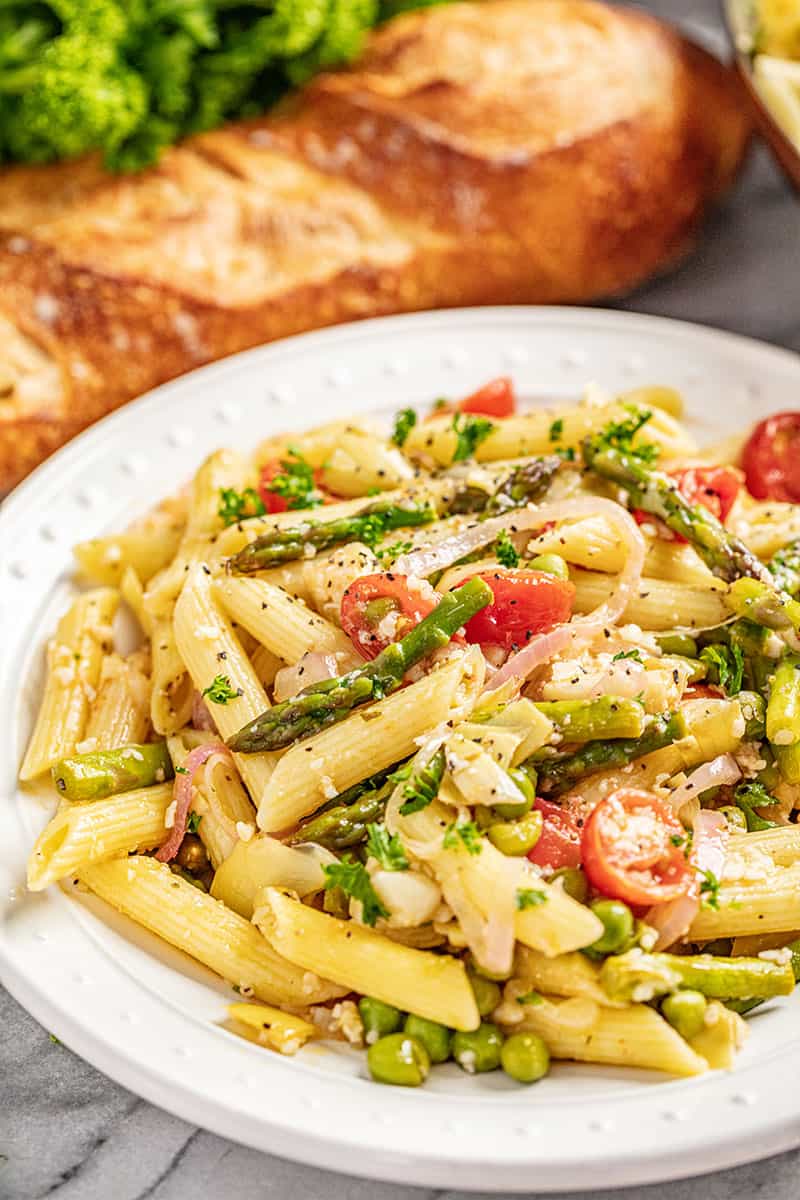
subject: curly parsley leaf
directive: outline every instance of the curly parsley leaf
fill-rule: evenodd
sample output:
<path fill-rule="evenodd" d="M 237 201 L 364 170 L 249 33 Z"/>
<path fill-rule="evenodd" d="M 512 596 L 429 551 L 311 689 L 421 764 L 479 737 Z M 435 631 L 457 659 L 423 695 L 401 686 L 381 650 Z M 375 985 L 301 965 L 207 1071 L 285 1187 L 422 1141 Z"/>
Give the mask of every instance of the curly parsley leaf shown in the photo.
<path fill-rule="evenodd" d="M 240 492 L 233 488 L 219 488 L 220 498 L 217 512 L 226 527 L 250 517 L 264 515 L 266 511 L 264 504 L 257 492 L 253 488 L 249 487 Z"/>
<path fill-rule="evenodd" d="M 476 824 L 472 821 L 452 822 L 445 831 L 442 844 L 445 849 L 456 849 L 463 846 L 471 856 L 481 854 L 482 846 L 482 835 Z"/>
<path fill-rule="evenodd" d="M 383 869 L 390 871 L 403 871 L 409 869 L 409 863 L 399 836 L 390 834 L 385 825 L 378 823 L 372 823 L 367 826 L 367 848 L 368 854 L 375 858 Z"/>
<path fill-rule="evenodd" d="M 634 648 L 626 651 L 620 651 L 613 656 L 612 661 L 613 662 L 624 660 L 631 660 L 640 663 L 643 661 L 640 652 L 638 648 Z"/>
<path fill-rule="evenodd" d="M 393 562 L 399 556 L 408 552 L 414 547 L 412 541 L 395 541 L 393 543 L 380 547 L 374 549 L 375 556 L 383 563 Z"/>
<path fill-rule="evenodd" d="M 453 462 L 463 461 L 472 458 L 477 448 L 489 435 L 496 427 L 493 422 L 484 417 L 461 413 L 455 413 L 451 427 L 457 437 L 456 447 L 453 456 Z"/>
<path fill-rule="evenodd" d="M 549 441 L 552 443 L 559 441 L 563 436 L 564 426 L 564 422 L 563 418 L 558 418 L 552 422 L 549 428 Z"/>
<path fill-rule="evenodd" d="M 745 817 L 748 832 L 755 832 L 776 827 L 778 823 L 765 818 L 754 811 L 755 808 L 770 807 L 779 803 L 778 799 L 770 794 L 761 782 L 754 780 L 739 784 L 734 792 L 734 804 L 741 810 Z"/>
<path fill-rule="evenodd" d="M 710 681 L 722 687 L 728 696 L 737 695 L 743 687 L 744 663 L 744 655 L 740 646 L 733 641 L 730 645 L 716 644 L 705 647 L 700 654 L 700 661 L 706 664 Z"/>
<path fill-rule="evenodd" d="M 340 888 L 344 895 L 360 902 L 362 906 L 362 918 L 365 925 L 374 926 L 379 917 L 387 918 L 390 914 L 381 901 L 374 889 L 365 865 L 353 859 L 351 855 L 345 855 L 339 862 L 327 864 L 323 869 L 325 877 L 325 890 Z"/>
<path fill-rule="evenodd" d="M 517 910 L 522 911 L 544 904 L 547 900 L 547 896 L 543 891 L 531 888 L 518 888 L 516 891 L 516 906 Z"/>
<path fill-rule="evenodd" d="M 627 406 L 630 416 L 625 420 L 609 423 L 600 433 L 597 440 L 600 446 L 615 449 L 637 458 L 650 465 L 656 461 L 660 453 L 659 447 L 651 443 L 642 443 L 634 444 L 634 439 L 639 432 L 652 418 L 652 411 L 644 409 L 639 409 L 634 406 Z"/>
<path fill-rule="evenodd" d="M 500 564 L 507 568 L 515 568 L 519 566 L 520 560 L 520 556 L 506 530 L 502 530 L 495 542 L 494 549 L 495 556 Z"/>
<path fill-rule="evenodd" d="M 703 871 L 700 886 L 700 893 L 704 907 L 714 910 L 719 910 L 719 898 L 720 880 L 713 871 L 708 869 Z"/>
<path fill-rule="evenodd" d="M 391 439 L 393 443 L 399 447 L 404 445 L 412 428 L 416 425 L 418 418 L 416 412 L 411 408 L 406 408 L 401 410 L 395 415 L 393 432 Z"/>
<path fill-rule="evenodd" d="M 202 697 L 207 699 L 216 704 L 225 705 L 230 701 L 239 697 L 243 694 L 242 689 L 233 687 L 228 676 L 220 674 L 215 676 L 210 685 L 202 691 Z"/>
<path fill-rule="evenodd" d="M 420 770 L 409 774 L 407 781 L 403 790 L 403 802 L 400 807 L 400 814 L 406 816 L 423 810 L 435 799 L 438 793 L 445 770 L 445 756 L 444 749 L 440 748 L 436 752 Z"/>
<path fill-rule="evenodd" d="M 288 510 L 296 510 L 317 507 L 323 503 L 322 496 L 316 487 L 313 468 L 296 448 L 289 447 L 288 456 L 280 462 L 281 471 L 264 485 L 266 490 L 284 498 Z"/>

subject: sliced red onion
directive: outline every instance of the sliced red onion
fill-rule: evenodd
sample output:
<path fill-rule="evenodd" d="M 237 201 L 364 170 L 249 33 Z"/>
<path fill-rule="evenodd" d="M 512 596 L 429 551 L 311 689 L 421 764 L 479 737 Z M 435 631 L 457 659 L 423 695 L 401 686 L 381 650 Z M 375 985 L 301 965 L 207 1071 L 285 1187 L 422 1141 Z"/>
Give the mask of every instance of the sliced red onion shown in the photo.
<path fill-rule="evenodd" d="M 335 677 L 342 672 L 334 654 L 314 651 L 309 651 L 302 656 L 296 664 L 282 668 L 275 674 L 273 695 L 276 704 L 295 696 L 305 688 L 313 684 Z"/>
<path fill-rule="evenodd" d="M 170 862 L 177 854 L 186 832 L 186 827 L 192 796 L 193 779 L 198 769 L 210 758 L 215 755 L 221 755 L 232 761 L 229 749 L 222 742 L 214 741 L 194 748 L 185 759 L 182 771 L 176 772 L 173 793 L 175 809 L 172 828 L 167 839 L 158 850 L 155 856 L 160 862 Z"/>
<path fill-rule="evenodd" d="M 651 908 L 645 915 L 646 924 L 657 930 L 659 935 L 654 949 L 661 950 L 673 945 L 687 934 L 700 908 L 700 884 L 707 871 L 720 880 L 724 870 L 728 835 L 726 822 L 722 814 L 712 810 L 700 810 L 693 823 L 693 834 L 691 858 L 696 874 L 691 886 L 685 895 L 675 900 Z"/>
<path fill-rule="evenodd" d="M 204 731 L 208 731 L 216 733 L 217 729 L 212 716 L 200 693 L 195 689 L 192 694 L 191 723 L 196 730 Z"/>
<path fill-rule="evenodd" d="M 695 769 L 681 785 L 671 792 L 668 802 L 676 814 L 689 801 L 697 798 L 704 792 L 711 788 L 736 783 L 741 776 L 741 770 L 732 755 L 726 754 L 717 757 Z"/>

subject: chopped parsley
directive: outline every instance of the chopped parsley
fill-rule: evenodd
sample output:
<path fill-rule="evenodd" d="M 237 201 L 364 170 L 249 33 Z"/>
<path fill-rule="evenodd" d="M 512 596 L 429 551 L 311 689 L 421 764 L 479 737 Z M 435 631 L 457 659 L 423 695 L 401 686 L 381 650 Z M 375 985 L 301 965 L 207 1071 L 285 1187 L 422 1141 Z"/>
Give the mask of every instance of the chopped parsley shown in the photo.
<path fill-rule="evenodd" d="M 700 893 L 703 900 L 703 906 L 713 910 L 719 910 L 719 897 L 720 881 L 713 871 L 709 870 L 705 870 L 702 874 L 702 880 L 700 884 Z"/>
<path fill-rule="evenodd" d="M 612 661 L 613 662 L 624 660 L 632 660 L 641 663 L 642 659 L 641 654 L 638 648 L 634 648 L 626 651 L 620 651 L 613 656 Z"/>
<path fill-rule="evenodd" d="M 413 773 L 409 772 L 403 792 L 403 801 L 399 810 L 401 815 L 406 816 L 423 810 L 435 799 L 438 793 L 445 770 L 445 754 L 443 748 L 439 748 L 422 769 Z M 400 771 L 393 777 L 399 782 Z"/>
<path fill-rule="evenodd" d="M 564 422 L 563 418 L 558 418 L 551 423 L 549 430 L 549 439 L 551 443 L 559 441 L 563 436 L 564 426 Z"/>
<path fill-rule="evenodd" d="M 707 665 L 709 681 L 722 687 L 729 696 L 737 695 L 742 690 L 744 671 L 744 656 L 741 647 L 733 641 L 730 645 L 716 644 L 705 647 L 700 654 L 700 661 Z"/>
<path fill-rule="evenodd" d="M 409 863 L 399 836 L 390 834 L 385 825 L 378 823 L 372 823 L 367 826 L 368 835 L 367 840 L 367 850 L 370 855 L 375 858 L 383 869 L 390 871 L 401 871 L 409 869 Z"/>
<path fill-rule="evenodd" d="M 207 698 L 215 704 L 226 705 L 229 701 L 240 697 L 243 693 L 241 688 L 234 688 L 228 676 L 220 674 L 215 676 L 211 684 L 202 691 L 202 696 Z"/>
<path fill-rule="evenodd" d="M 516 1002 L 521 1005 L 539 1005 L 543 1003 L 543 996 L 537 990 L 532 990 L 522 995 L 518 996 Z"/>
<path fill-rule="evenodd" d="M 456 413 L 453 417 L 451 429 L 456 433 L 457 439 L 456 446 L 453 456 L 453 462 L 463 461 L 472 458 L 477 448 L 489 435 L 496 427 L 493 422 L 484 417 L 460 413 Z"/>
<path fill-rule="evenodd" d="M 387 918 L 389 913 L 374 890 L 370 877 L 364 865 L 347 854 L 339 862 L 327 864 L 323 869 L 325 877 L 325 889 L 340 888 L 344 895 L 360 902 L 362 906 L 362 918 L 365 925 L 374 926 L 379 917 Z"/>
<path fill-rule="evenodd" d="M 481 854 L 482 846 L 482 836 L 476 824 L 472 821 L 466 822 L 453 822 L 447 828 L 444 835 L 442 844 L 445 849 L 456 849 L 463 846 L 471 856 Z"/>
<path fill-rule="evenodd" d="M 295 447 L 289 447 L 287 457 L 280 462 L 281 470 L 263 485 L 266 490 L 285 499 L 288 511 L 321 506 L 323 499 L 316 487 L 313 468 Z"/>
<path fill-rule="evenodd" d="M 186 832 L 192 834 L 196 834 L 202 820 L 202 815 L 194 811 L 191 811 L 188 816 L 186 827 Z"/>
<path fill-rule="evenodd" d="M 546 903 L 547 897 L 543 891 L 531 888 L 518 888 L 516 891 L 516 907 L 520 912 Z"/>
<path fill-rule="evenodd" d="M 374 549 L 375 556 L 382 562 L 386 560 L 392 561 L 399 556 L 408 552 L 414 547 L 412 541 L 397 541 L 387 545 Z"/>
<path fill-rule="evenodd" d="M 741 810 L 745 817 L 748 832 L 754 832 L 776 827 L 777 823 L 761 816 L 753 809 L 773 806 L 779 803 L 778 799 L 770 794 L 761 782 L 755 780 L 739 784 L 734 791 L 734 803 Z"/>
<path fill-rule="evenodd" d="M 415 411 L 411 407 L 400 410 L 395 416 L 393 432 L 391 439 L 397 447 L 402 447 L 405 443 L 411 430 L 416 424 L 418 419 Z"/>
<path fill-rule="evenodd" d="M 266 511 L 264 504 L 257 492 L 250 486 L 239 492 L 233 488 L 219 488 L 220 499 L 217 512 L 226 527 L 250 517 L 264 515 Z"/>
<path fill-rule="evenodd" d="M 630 416 L 625 420 L 609 423 L 598 435 L 598 442 L 601 447 L 616 449 L 649 464 L 654 463 L 659 456 L 660 451 L 657 445 L 650 443 L 640 443 L 634 446 L 634 438 L 639 432 L 652 418 L 652 411 L 632 406 L 626 406 Z"/>
<path fill-rule="evenodd" d="M 507 568 L 515 568 L 519 566 L 520 560 L 520 556 L 506 530 L 502 530 L 495 542 L 494 551 L 496 558 L 501 565 Z"/>
<path fill-rule="evenodd" d="M 189 773 L 188 769 L 184 767 L 179 766 L 175 768 L 175 774 L 181 774 L 188 775 Z"/>

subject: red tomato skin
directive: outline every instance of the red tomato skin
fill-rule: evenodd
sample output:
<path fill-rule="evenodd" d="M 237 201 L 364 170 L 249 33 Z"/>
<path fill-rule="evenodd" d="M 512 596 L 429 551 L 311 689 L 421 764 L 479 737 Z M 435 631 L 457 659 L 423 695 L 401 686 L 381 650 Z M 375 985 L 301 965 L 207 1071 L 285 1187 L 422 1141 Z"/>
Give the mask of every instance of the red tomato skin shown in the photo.
<path fill-rule="evenodd" d="M 734 469 L 727 467 L 702 466 L 682 469 L 669 474 L 675 480 L 681 493 L 690 503 L 702 505 L 724 524 L 737 497 L 740 487 L 739 477 Z M 657 518 L 639 509 L 635 509 L 633 515 L 638 524 L 654 523 L 660 526 L 664 537 L 686 545 L 688 540 L 680 534 L 670 530 Z"/>
<path fill-rule="evenodd" d="M 757 499 L 770 499 L 794 503 L 800 502 L 800 411 L 787 411 L 765 418 L 754 429 L 744 447 L 742 462 L 748 491 Z"/>
<path fill-rule="evenodd" d="M 463 413 L 500 418 L 507 418 L 516 412 L 516 396 L 512 380 L 508 377 L 502 376 L 491 381 L 461 401 L 456 409 Z"/>
<path fill-rule="evenodd" d="M 686 688 L 683 694 L 683 699 L 698 699 L 703 698 L 716 699 L 725 698 L 724 690 L 714 684 L 695 683 Z"/>
<path fill-rule="evenodd" d="M 493 602 L 470 619 L 465 628 L 467 641 L 474 644 L 500 646 L 507 651 L 525 644 L 533 636 L 568 620 L 570 616 L 575 593 L 575 585 L 544 572 L 515 568 L 499 568 L 478 575 L 491 587 L 494 597 Z"/>
<path fill-rule="evenodd" d="M 688 893 L 693 885 L 694 873 L 684 853 L 685 830 L 673 813 L 659 798 L 648 792 L 632 788 L 621 788 L 594 807 L 583 828 L 581 844 L 584 871 L 592 886 L 597 892 L 636 907 L 645 907 L 673 900 Z M 632 817 L 649 818 L 654 828 L 650 842 L 619 840 L 620 827 Z M 672 844 L 672 837 L 681 839 L 681 845 Z"/>
<path fill-rule="evenodd" d="M 403 634 L 416 625 L 435 608 L 438 600 L 437 593 L 430 587 L 430 596 L 424 591 L 409 587 L 407 576 L 388 572 L 359 577 L 345 590 L 342 601 L 340 617 L 342 628 L 352 642 L 355 649 L 362 657 L 372 660 L 391 643 L 388 639 L 381 638 L 365 619 L 364 612 L 366 604 L 375 599 L 391 599 L 408 623 L 404 625 Z"/>
<path fill-rule="evenodd" d="M 567 867 L 580 867 L 582 862 L 581 833 L 575 815 L 565 808 L 553 802 L 537 798 L 533 807 L 542 813 L 544 820 L 542 832 L 536 844 L 527 855 L 529 861 L 542 868 L 555 870 Z"/>

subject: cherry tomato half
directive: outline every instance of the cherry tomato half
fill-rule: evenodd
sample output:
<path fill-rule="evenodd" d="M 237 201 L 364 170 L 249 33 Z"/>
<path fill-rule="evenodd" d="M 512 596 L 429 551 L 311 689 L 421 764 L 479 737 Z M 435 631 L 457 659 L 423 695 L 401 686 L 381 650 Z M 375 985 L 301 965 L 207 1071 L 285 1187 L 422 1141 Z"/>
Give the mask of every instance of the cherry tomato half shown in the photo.
<path fill-rule="evenodd" d="M 756 426 L 745 445 L 743 453 L 743 466 L 748 490 L 756 499 L 771 499 L 796 503 L 800 501 L 800 412 L 789 411 L 767 417 Z"/>
<path fill-rule="evenodd" d="M 723 523 L 729 514 L 737 497 L 740 487 L 739 475 L 732 467 L 704 466 L 687 468 L 671 472 L 671 476 L 677 483 L 679 491 L 689 503 L 702 505 Z M 650 522 L 659 525 L 667 539 L 686 544 L 687 539 L 682 535 L 669 530 L 658 519 L 640 509 L 636 509 L 633 514 L 638 524 Z"/>
<path fill-rule="evenodd" d="M 496 378 L 457 403 L 442 402 L 437 404 L 429 414 L 427 419 L 452 413 L 463 413 L 498 418 L 504 418 L 513 415 L 516 410 L 516 395 L 512 380 L 506 376 Z"/>
<path fill-rule="evenodd" d="M 693 870 L 685 854 L 685 829 L 669 807 L 652 793 L 634 788 L 621 788 L 596 806 L 585 823 L 582 836 L 582 853 L 584 869 L 593 887 L 604 895 L 638 906 L 648 906 L 673 900 L 687 893 L 693 885 Z"/>
<path fill-rule="evenodd" d="M 574 585 L 545 572 L 516 568 L 498 568 L 479 575 L 491 587 L 494 597 L 493 603 L 476 614 L 466 625 L 467 642 L 501 647 L 506 650 L 523 646 L 536 634 L 547 630 L 569 619 L 575 592 Z"/>
<path fill-rule="evenodd" d="M 540 867 L 555 870 L 566 867 L 579 867 L 582 861 L 581 834 L 576 815 L 567 808 L 553 802 L 537 798 L 533 807 L 542 813 L 544 822 L 541 834 L 536 844 L 527 855 L 528 860 Z"/>
<path fill-rule="evenodd" d="M 411 586 L 407 576 L 389 572 L 363 576 L 355 580 L 345 591 L 342 598 L 340 617 L 342 629 L 350 638 L 356 651 L 365 658 L 373 659 L 391 643 L 398 640 L 414 627 L 436 607 L 439 597 L 433 588 L 424 581 L 417 581 Z"/>
<path fill-rule="evenodd" d="M 273 489 L 273 482 L 277 476 L 286 474 L 285 467 L 282 460 L 275 459 L 267 462 L 262 466 L 259 477 L 258 492 L 268 514 L 286 512 L 289 508 L 289 497 Z M 321 472 L 318 468 L 313 473 L 313 500 L 325 504 L 332 503 L 334 498 L 321 484 Z M 292 504 L 292 508 L 300 509 L 308 506 L 301 501 Z"/>

